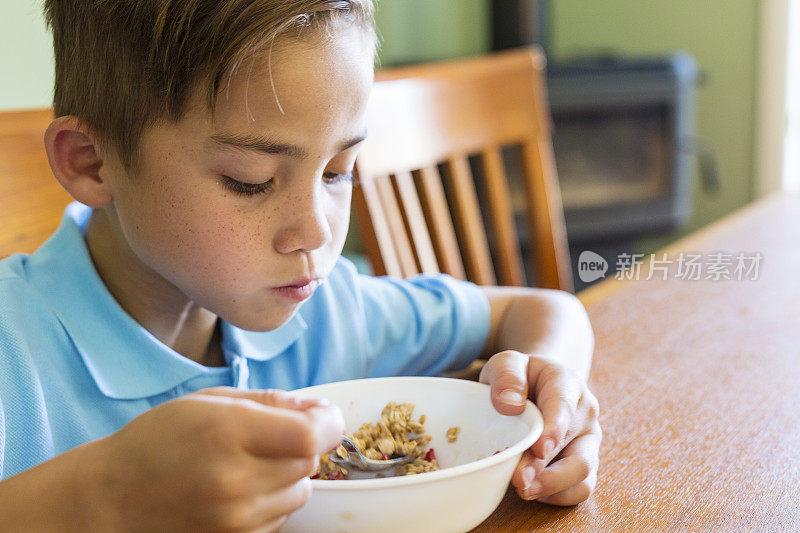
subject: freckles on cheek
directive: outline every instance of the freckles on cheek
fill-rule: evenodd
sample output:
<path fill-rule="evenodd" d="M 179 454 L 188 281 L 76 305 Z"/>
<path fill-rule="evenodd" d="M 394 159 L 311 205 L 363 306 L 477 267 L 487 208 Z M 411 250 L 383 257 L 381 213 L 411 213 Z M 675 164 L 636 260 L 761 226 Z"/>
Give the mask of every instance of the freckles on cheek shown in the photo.
<path fill-rule="evenodd" d="M 267 253 L 267 236 L 266 225 L 263 220 L 254 221 L 244 213 L 227 209 L 201 213 L 190 222 L 193 226 L 191 236 L 193 249 L 197 266 L 204 265 L 204 270 L 213 275 L 221 275 L 233 282 L 247 272 L 254 272 Z"/>
<path fill-rule="evenodd" d="M 157 228 L 155 237 L 160 240 L 164 251 L 174 258 L 185 269 L 195 270 L 206 262 L 204 258 L 209 251 L 213 251 L 212 242 L 217 225 L 212 213 L 202 208 L 203 200 L 199 197 L 195 199 L 173 194 L 169 200 L 162 203 L 160 213 L 154 213 L 154 219 L 160 222 Z"/>

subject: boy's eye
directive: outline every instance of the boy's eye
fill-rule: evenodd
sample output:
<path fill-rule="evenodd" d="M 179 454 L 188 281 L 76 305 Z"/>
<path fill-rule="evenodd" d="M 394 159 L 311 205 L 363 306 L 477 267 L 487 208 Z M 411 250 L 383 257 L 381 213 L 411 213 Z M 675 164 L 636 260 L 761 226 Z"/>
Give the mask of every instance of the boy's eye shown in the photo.
<path fill-rule="evenodd" d="M 344 174 L 334 173 L 327 172 L 323 174 L 323 179 L 326 183 L 330 184 L 334 184 L 344 182 L 353 182 L 354 178 L 353 172 L 349 172 Z"/>
<path fill-rule="evenodd" d="M 269 180 L 264 182 L 255 184 L 236 180 L 227 176 L 222 175 L 220 181 L 225 188 L 234 193 L 243 196 L 252 196 L 267 193 L 272 189 L 273 184 L 273 180 Z M 329 184 L 335 184 L 347 182 L 351 182 L 355 179 L 352 172 L 342 174 L 336 173 L 328 172 L 323 174 L 323 181 Z"/>
<path fill-rule="evenodd" d="M 265 182 L 254 184 L 235 180 L 227 176 L 221 176 L 221 181 L 223 186 L 230 191 L 241 196 L 253 196 L 255 195 L 269 192 L 272 188 L 273 181 L 269 180 Z"/>

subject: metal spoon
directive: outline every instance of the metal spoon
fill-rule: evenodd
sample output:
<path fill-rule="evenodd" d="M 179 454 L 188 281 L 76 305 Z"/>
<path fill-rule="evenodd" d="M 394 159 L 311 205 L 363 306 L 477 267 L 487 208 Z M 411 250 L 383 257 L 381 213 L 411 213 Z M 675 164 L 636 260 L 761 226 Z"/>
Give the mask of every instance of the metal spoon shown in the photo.
<path fill-rule="evenodd" d="M 335 449 L 330 453 L 330 457 L 333 462 L 341 466 L 352 466 L 360 470 L 367 471 L 377 471 L 401 465 L 413 460 L 415 457 L 411 455 L 387 460 L 375 460 L 365 457 L 360 451 L 355 443 L 349 438 L 345 436 L 342 440 L 342 444 L 348 455 L 347 459 L 339 457 Z"/>

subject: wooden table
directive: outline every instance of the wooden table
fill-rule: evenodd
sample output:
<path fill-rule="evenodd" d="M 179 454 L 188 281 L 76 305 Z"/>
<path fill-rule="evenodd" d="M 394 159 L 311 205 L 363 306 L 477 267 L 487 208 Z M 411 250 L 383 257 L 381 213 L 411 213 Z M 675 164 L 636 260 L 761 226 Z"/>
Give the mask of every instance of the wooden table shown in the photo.
<path fill-rule="evenodd" d="M 510 490 L 496 512 L 474 532 L 522 531 L 759 531 L 800 531 L 800 195 L 783 193 L 762 200 L 663 250 L 676 260 L 681 252 L 763 253 L 758 280 L 680 280 L 675 263 L 665 282 L 660 275 L 646 281 L 649 270 L 644 264 L 640 281 L 608 279 L 579 295 L 588 309 L 597 340 L 589 386 L 600 400 L 603 435 L 596 492 L 584 503 L 570 508 L 522 501 Z"/>

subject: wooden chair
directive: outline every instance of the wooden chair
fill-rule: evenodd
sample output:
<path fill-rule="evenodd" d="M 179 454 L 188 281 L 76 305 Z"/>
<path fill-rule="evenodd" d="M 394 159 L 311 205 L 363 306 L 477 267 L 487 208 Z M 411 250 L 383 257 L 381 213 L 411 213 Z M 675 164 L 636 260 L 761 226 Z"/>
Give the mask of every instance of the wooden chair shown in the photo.
<path fill-rule="evenodd" d="M 0 258 L 19 252 L 32 252 L 52 234 L 59 225 L 64 208 L 71 200 L 52 174 L 44 148 L 44 132 L 52 120 L 53 114 L 51 109 L 0 112 Z"/>
<path fill-rule="evenodd" d="M 360 184 L 354 191 L 354 215 L 366 252 L 376 274 L 407 277 L 420 273 L 442 272 L 483 285 L 527 285 L 518 234 L 512 211 L 512 197 L 501 151 L 504 146 L 519 146 L 521 157 L 521 189 L 517 195 L 525 200 L 530 255 L 538 275 L 538 286 L 572 291 L 572 280 L 561 201 L 552 152 L 551 127 L 544 82 L 545 59 L 539 48 L 524 48 L 481 57 L 378 71 L 368 113 L 368 137 L 357 158 L 356 170 Z M 468 157 L 476 155 L 485 185 L 477 188 Z M 485 198 L 486 219 L 494 232 L 487 234 L 477 194 Z"/>

